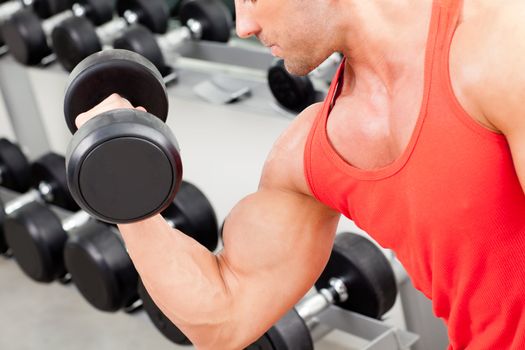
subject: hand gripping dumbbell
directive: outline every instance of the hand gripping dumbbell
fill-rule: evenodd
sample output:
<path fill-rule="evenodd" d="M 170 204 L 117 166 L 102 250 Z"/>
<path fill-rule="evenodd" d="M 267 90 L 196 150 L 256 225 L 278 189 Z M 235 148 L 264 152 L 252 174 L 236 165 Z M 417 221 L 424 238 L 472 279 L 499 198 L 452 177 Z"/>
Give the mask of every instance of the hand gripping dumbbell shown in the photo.
<path fill-rule="evenodd" d="M 67 124 L 74 135 L 68 147 L 66 161 L 68 183 L 72 196 L 83 209 L 99 220 L 112 223 L 127 223 L 145 219 L 163 211 L 173 200 L 182 178 L 182 164 L 176 139 L 164 122 L 167 118 L 168 100 L 164 83 L 160 74 L 153 64 L 138 54 L 123 50 L 107 50 L 90 56 L 78 65 L 71 74 L 64 101 L 64 112 Z M 118 109 L 105 112 L 87 122 L 77 131 L 75 120 L 79 114 L 90 109 L 112 94 L 116 93 L 130 101 L 132 105 L 144 107 L 148 112 L 132 109 Z"/>
<path fill-rule="evenodd" d="M 73 281 L 80 292 L 91 305 L 102 311 L 113 312 L 123 309 L 134 310 L 139 299 L 137 290 L 138 282 L 138 274 L 127 252 L 123 241 L 117 231 L 111 234 L 94 231 L 88 234 L 79 233 L 72 235 L 66 244 L 64 251 L 65 263 Z M 211 205 L 203 193 L 193 185 L 187 182 L 183 182 L 181 188 L 170 207 L 163 214 L 168 223 L 196 240 L 210 250 L 214 250 L 218 242 L 218 229 L 215 213 Z"/>
<path fill-rule="evenodd" d="M 135 26 L 130 28 L 120 37 L 114 41 L 113 47 L 117 49 L 124 49 L 136 52 L 142 55 L 152 62 L 158 69 L 165 76 L 171 72 L 171 68 L 166 63 L 166 58 L 171 56 L 182 44 L 189 40 L 203 40 L 221 42 L 227 42 L 230 38 L 230 34 L 233 26 L 231 15 L 225 5 L 219 0 L 182 0 L 179 11 L 179 17 L 182 27 L 173 30 L 164 35 L 156 36 L 149 30 L 142 26 Z"/>
<path fill-rule="evenodd" d="M 115 19 L 99 27 L 95 27 L 91 22 L 81 18 L 71 18 L 63 22 L 54 29 L 52 34 L 52 38 L 56 55 L 58 60 L 67 71 L 70 71 L 85 58 L 94 53 L 101 51 L 104 46 L 111 45 L 116 38 L 130 25 L 139 24 L 143 25 L 155 33 L 165 33 L 167 29 L 169 17 L 169 9 L 165 0 L 117 0 L 117 11 L 121 17 Z"/>
<path fill-rule="evenodd" d="M 99 25 L 112 20 L 114 9 L 114 0 L 77 0 L 70 10 L 63 11 L 49 18 L 42 21 L 31 10 L 27 9 L 18 12 L 5 21 L 2 27 L 2 31 L 5 42 L 9 50 L 16 60 L 21 63 L 27 65 L 33 65 L 50 62 L 54 59 L 52 53 L 54 45 L 51 36 L 52 31 L 60 22 L 72 17 L 85 19 Z"/>
<path fill-rule="evenodd" d="M 361 236 L 350 233 L 342 233 L 337 236 L 328 264 L 316 284 L 317 294 L 303 300 L 280 320 L 256 342 L 246 349 L 251 350 L 313 350 L 316 339 L 312 338 L 312 331 L 318 324 L 314 317 L 332 305 L 373 318 L 380 318 L 394 305 L 397 294 L 396 278 L 391 264 L 382 252 L 369 240 Z M 325 336 L 325 332 L 315 333 L 315 338 Z"/>
<path fill-rule="evenodd" d="M 0 253 L 6 253 L 9 248 L 5 239 L 4 222 L 6 217 L 12 215 L 17 211 L 29 204 L 35 202 L 44 202 L 56 205 L 69 210 L 77 210 L 78 206 L 70 195 L 67 186 L 65 170 L 65 158 L 53 153 L 49 153 L 36 160 L 31 166 L 32 178 L 32 189 L 20 196 L 6 203 L 0 210 Z"/>
<path fill-rule="evenodd" d="M 6 240 L 18 264 L 28 277 L 38 282 L 48 283 L 58 280 L 65 282 L 70 281 L 64 264 L 63 251 L 66 242 L 69 236 L 74 233 L 83 235 L 87 235 L 92 233 L 111 234 L 109 226 L 96 221 L 83 211 L 79 211 L 63 220 L 48 206 L 42 203 L 34 202 L 16 211 L 5 219 L 4 228 Z"/>
<path fill-rule="evenodd" d="M 59 12 L 66 10 L 70 5 L 70 0 L 11 0 L 9 1 L 2 1 L 0 8 L 0 26 L 15 13 L 25 8 L 29 8 L 33 10 L 38 17 L 43 18 L 47 18 Z M 0 54 L 7 52 L 7 50 L 4 45 L 5 43 L 0 30 L 0 42 L 1 50 Z"/>
<path fill-rule="evenodd" d="M 335 53 L 322 63 L 313 71 L 306 76 L 296 76 L 289 73 L 285 68 L 283 59 L 277 60 L 268 71 L 267 77 L 270 90 L 275 99 L 280 105 L 293 112 L 299 112 L 315 102 L 322 100 L 322 97 L 318 96 L 311 79 L 312 77 L 323 80 L 329 83 L 341 61 L 341 57 L 339 53 Z"/>

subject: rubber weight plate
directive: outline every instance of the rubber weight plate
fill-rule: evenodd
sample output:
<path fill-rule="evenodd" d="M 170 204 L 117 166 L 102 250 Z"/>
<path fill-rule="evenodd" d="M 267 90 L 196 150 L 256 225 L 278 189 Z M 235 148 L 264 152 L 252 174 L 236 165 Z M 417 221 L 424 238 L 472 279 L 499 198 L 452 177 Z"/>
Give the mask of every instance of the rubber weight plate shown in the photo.
<path fill-rule="evenodd" d="M 55 14 L 62 12 L 70 8 L 73 4 L 73 0 L 35 0 L 32 5 L 31 9 L 35 13 L 41 18 L 46 18 L 50 17 Z"/>
<path fill-rule="evenodd" d="M 268 82 L 272 94 L 279 104 L 288 109 L 297 112 L 299 112 L 313 103 L 315 96 L 315 91 L 312 82 L 308 77 L 294 76 L 286 71 L 283 60 L 279 60 L 268 70 Z"/>
<path fill-rule="evenodd" d="M 0 138 L 0 163 L 3 167 L 3 171 L 1 175 L 1 184 L 2 186 L 18 192 L 25 192 L 29 189 L 31 182 L 31 174 L 29 162 L 19 147 L 8 140 L 4 138 Z"/>
<path fill-rule="evenodd" d="M 232 18 L 235 22 L 236 17 L 235 8 L 235 1 L 233 0 L 222 0 L 222 2 L 226 5 L 232 16 Z"/>
<path fill-rule="evenodd" d="M 55 27 L 52 33 L 52 39 L 55 53 L 59 62 L 67 71 L 71 71 L 84 59 L 90 55 L 97 52 L 102 51 L 102 46 L 95 27 L 87 18 L 81 17 L 72 17 L 63 21 Z"/>
<path fill-rule="evenodd" d="M 82 4 L 87 8 L 87 12 L 86 16 L 94 25 L 98 26 L 112 20 L 115 9 L 115 0 L 82 0 L 78 2 Z"/>
<path fill-rule="evenodd" d="M 6 241 L 3 227 L 5 220 L 4 202 L 0 199 L 0 254 L 4 254 L 8 252 L 9 248 Z"/>
<path fill-rule="evenodd" d="M 155 65 L 155 66 L 161 73 L 164 76 L 172 71 L 165 63 L 163 54 L 153 33 L 145 27 L 141 25 L 135 25 L 126 30 L 124 34 L 113 42 L 113 47 L 116 49 L 122 49 L 135 52 L 143 56 Z"/>
<path fill-rule="evenodd" d="M 191 345 L 191 343 L 187 337 L 170 321 L 156 305 L 148 293 L 141 281 L 139 281 L 138 288 L 139 295 L 143 302 L 143 306 L 146 312 L 151 320 L 155 326 L 165 337 L 171 341 L 176 344 L 183 345 Z"/>
<path fill-rule="evenodd" d="M 70 75 L 64 101 L 64 112 L 69 129 L 74 133 L 77 129 L 74 122 L 78 115 L 89 110 L 101 102 L 113 93 L 117 93 L 131 102 L 133 106 L 142 106 L 150 113 L 165 122 L 168 112 L 168 99 L 166 89 L 161 74 L 152 63 L 140 55 L 131 51 L 114 49 L 93 54 L 77 65 Z"/>
<path fill-rule="evenodd" d="M 74 212 L 80 208 L 73 199 L 68 188 L 66 177 L 65 161 L 64 157 L 54 153 L 48 153 L 35 161 L 32 165 L 32 187 L 37 188 L 42 181 L 51 186 L 53 199 L 51 203 Z"/>
<path fill-rule="evenodd" d="M 117 12 L 121 17 L 128 10 L 136 13 L 139 18 L 138 22 L 151 30 L 155 33 L 161 34 L 166 32 L 168 27 L 169 13 L 168 5 L 165 0 L 117 0 Z"/>
<path fill-rule="evenodd" d="M 61 222 L 55 213 L 44 204 L 37 202 L 33 202 L 19 209 L 5 219 L 4 227 L 6 239 L 16 261 L 27 276 L 36 281 L 49 283 L 65 275 L 65 269 L 63 259 L 63 247 L 67 239 L 67 233 L 63 230 Z"/>
<path fill-rule="evenodd" d="M 173 219 L 176 228 L 197 241 L 211 251 L 215 250 L 217 246 L 219 237 L 217 220 L 215 212 L 206 196 L 194 185 L 188 182 L 183 181 L 172 204 L 163 212 L 163 216 L 169 219 Z"/>
<path fill-rule="evenodd" d="M 312 339 L 308 328 L 304 321 L 300 316 L 295 309 L 292 309 L 257 341 L 245 349 L 250 350 L 313 350 L 314 348 Z"/>
<path fill-rule="evenodd" d="M 2 34 L 5 42 L 8 47 L 11 54 L 17 61 L 25 65 L 35 65 L 41 62 L 43 58 L 51 54 L 52 52 L 47 43 L 46 36 L 42 27 L 40 18 L 33 12 L 29 9 L 23 9 L 11 16 L 2 26 Z"/>
<path fill-rule="evenodd" d="M 143 111 L 132 109 L 117 109 L 103 114 L 88 121 L 74 136 L 68 147 L 67 162 L 68 185 L 74 198 L 85 211 L 102 221 L 113 223 L 128 223 L 144 219 L 162 211 L 170 205 L 180 185 L 182 177 L 182 164 L 178 149 L 177 141 L 165 123 Z"/>
<path fill-rule="evenodd" d="M 201 39 L 210 41 L 223 42 L 228 42 L 233 25 L 231 14 L 223 2 L 215 0 L 183 0 L 180 8 L 179 15 L 181 23 L 186 24 L 189 19 L 193 19 L 201 23 L 202 27 L 202 35 Z"/>
<path fill-rule="evenodd" d="M 168 6 L 170 12 L 170 16 L 174 17 L 178 17 L 178 12 L 179 14 L 180 7 L 182 0 L 166 0 L 166 2 Z"/>
<path fill-rule="evenodd" d="M 138 299 L 138 293 L 136 288 L 138 281 L 138 275 L 121 239 L 107 226 L 97 222 L 100 227 L 86 228 L 71 235 L 64 248 L 65 265 L 80 293 L 92 306 L 101 311 L 114 312 L 126 307 Z"/>
<path fill-rule="evenodd" d="M 378 319 L 391 309 L 395 302 L 397 294 L 397 287 L 394 273 L 390 263 L 380 249 L 368 239 L 359 235 L 351 233 L 340 233 L 337 237 L 328 263 L 315 285 L 318 290 L 329 287 L 329 280 L 334 277 L 342 279 L 348 289 L 349 299 L 337 305 L 347 310 Z"/>

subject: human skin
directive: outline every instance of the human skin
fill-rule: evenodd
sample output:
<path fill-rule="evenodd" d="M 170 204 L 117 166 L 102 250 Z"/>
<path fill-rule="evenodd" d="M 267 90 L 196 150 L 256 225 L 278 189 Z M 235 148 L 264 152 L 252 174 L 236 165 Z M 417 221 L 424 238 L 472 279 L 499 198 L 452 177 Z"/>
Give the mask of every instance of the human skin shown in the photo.
<path fill-rule="evenodd" d="M 161 309 L 188 337 L 198 349 L 241 349 L 258 338 L 305 294 L 324 268 L 332 247 L 339 214 L 313 198 L 304 176 L 303 157 L 305 142 L 313 121 L 320 110 L 320 104 L 314 104 L 301 113 L 275 143 L 265 163 L 258 190 L 239 202 L 230 212 L 224 228 L 224 249 L 215 256 L 181 232 L 173 229 L 159 216 L 133 224 L 119 225 L 131 257 L 149 293 Z M 346 56 L 345 85 L 328 119 L 327 129 L 330 141 L 345 160 L 357 168 L 373 169 L 385 166 L 396 160 L 406 147 L 414 128 L 422 100 L 425 48 L 432 4 L 432 0 L 236 0 L 237 32 L 240 37 L 256 36 L 278 56 L 284 58 L 287 69 L 296 74 L 306 74 L 337 50 Z M 525 96 L 523 69 L 525 65 L 524 22 L 525 2 L 510 0 L 502 7 L 500 2 L 485 0 L 465 0 L 451 48 L 450 65 L 452 85 L 459 102 L 471 117 L 485 127 L 504 134 L 507 138 L 522 188 L 525 183 L 525 118 L 519 104 Z M 77 121 L 78 126 L 103 111 L 115 108 L 133 108 L 129 102 L 113 94 L 92 110 L 80 115 Z"/>

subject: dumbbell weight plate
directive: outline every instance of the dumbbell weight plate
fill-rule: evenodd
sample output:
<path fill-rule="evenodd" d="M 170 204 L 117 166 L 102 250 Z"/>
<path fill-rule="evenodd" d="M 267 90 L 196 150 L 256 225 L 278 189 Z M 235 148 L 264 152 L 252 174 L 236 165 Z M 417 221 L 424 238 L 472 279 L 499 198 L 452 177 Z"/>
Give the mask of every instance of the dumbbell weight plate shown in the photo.
<path fill-rule="evenodd" d="M 183 0 L 180 9 L 179 15 L 181 23 L 186 24 L 189 19 L 193 19 L 201 23 L 202 27 L 202 39 L 205 40 L 220 42 L 227 42 L 230 37 L 230 33 L 233 27 L 231 14 L 223 2 L 215 0 Z"/>
<path fill-rule="evenodd" d="M 295 309 L 292 309 L 258 340 L 245 349 L 248 350 L 313 350 L 314 348 L 310 332 L 307 326 Z"/>
<path fill-rule="evenodd" d="M 43 58 L 53 53 L 47 44 L 46 35 L 43 30 L 40 18 L 34 12 L 29 9 L 23 9 L 12 15 L 2 26 L 2 36 L 12 56 L 19 62 L 26 65 L 35 65 L 41 62 Z"/>
<path fill-rule="evenodd" d="M 68 71 L 72 71 L 80 62 L 91 54 L 102 50 L 101 42 L 97 35 L 95 26 L 88 19 L 81 17 L 72 17 L 65 20 L 56 26 L 52 33 L 52 40 L 54 44 L 54 50 L 61 65 Z"/>
<path fill-rule="evenodd" d="M 72 0 L 35 0 L 31 8 L 31 10 L 35 13 L 41 18 L 47 18 L 53 15 L 66 10 L 72 5 Z"/>
<path fill-rule="evenodd" d="M 156 38 L 150 30 L 141 25 L 136 25 L 131 27 L 120 37 L 114 41 L 113 46 L 116 49 L 122 49 L 135 52 L 143 56 L 153 63 L 161 73 L 164 76 L 172 70 L 165 63 L 163 54 L 157 42 Z"/>
<path fill-rule="evenodd" d="M 351 233 L 342 233 L 337 236 L 329 261 L 323 272 L 315 285 L 318 290 L 330 287 L 329 282 L 332 277 L 338 277 L 346 284 L 349 296 L 348 300 L 337 305 L 347 310 L 378 319 L 394 306 L 397 294 L 397 287 L 393 270 L 390 263 L 380 249 L 367 238 Z"/>
<path fill-rule="evenodd" d="M 167 218 L 178 218 L 178 222 L 175 222 L 175 227 L 196 240 L 210 251 L 215 250 L 218 244 L 218 224 L 215 212 L 206 196 L 194 185 L 188 182 L 183 181 L 178 192 L 173 201 L 173 205 L 171 205 L 163 212 L 163 216 Z"/>
<path fill-rule="evenodd" d="M 139 22 L 147 27 L 155 33 L 165 33 L 168 27 L 169 13 L 169 9 L 165 0 L 119 0 L 117 3 L 117 12 L 122 17 L 127 10 L 132 11 L 139 15 Z"/>
<path fill-rule="evenodd" d="M 48 153 L 34 162 L 31 167 L 32 175 L 32 185 L 36 188 L 42 181 L 52 186 L 52 195 L 53 199 L 50 203 L 69 210 L 74 211 L 78 210 L 79 208 L 77 204 L 73 199 L 68 188 L 66 176 L 66 166 L 64 157 L 54 153 Z"/>
<path fill-rule="evenodd" d="M 67 124 L 72 133 L 76 132 L 75 120 L 78 115 L 91 109 L 113 93 L 117 93 L 130 101 L 132 105 L 144 107 L 150 113 L 165 122 L 168 112 L 168 99 L 166 89 L 161 74 L 151 62 L 138 54 L 125 50 L 108 50 L 91 55 L 78 64 L 70 75 L 64 102 L 64 112 Z"/>
<path fill-rule="evenodd" d="M 143 302 L 143 306 L 145 310 L 149 317 L 156 327 L 165 337 L 171 341 L 176 344 L 183 345 L 191 345 L 190 340 L 170 321 L 156 305 L 145 288 L 141 281 L 139 279 L 138 290 L 139 295 Z"/>
<path fill-rule="evenodd" d="M 18 146 L 15 145 L 6 139 L 1 138 L 0 141 L 0 164 L 4 164 L 5 172 L 1 174 L 2 180 L 2 186 L 18 192 L 24 192 L 28 190 L 31 182 L 31 174 L 29 162 Z"/>
<path fill-rule="evenodd" d="M 76 133 L 68 147 L 67 164 L 68 183 L 72 196 L 83 209 L 100 220 L 111 223 L 128 223 L 145 219 L 167 208 L 171 203 L 179 188 L 182 176 L 182 165 L 176 139 L 164 123 L 145 112 L 129 109 L 120 109 L 107 112 L 89 121 Z"/>
<path fill-rule="evenodd" d="M 72 277 L 73 281 L 82 295 L 92 306 L 101 311 L 114 312 L 132 304 L 138 297 L 136 286 L 138 282 L 138 275 L 121 241 L 115 232 L 110 232 L 104 231 L 93 231 L 88 234 L 73 234 L 67 242 L 64 251 L 65 264 Z M 104 247 L 104 255 L 100 254 L 100 247 Z"/>
<path fill-rule="evenodd" d="M 13 253 L 18 264 L 27 276 L 38 282 L 50 282 L 65 275 L 62 252 L 62 248 L 67 238 L 67 233 L 63 231 L 60 219 L 44 204 L 37 202 L 33 202 L 19 209 L 5 219 L 4 227 L 6 240 Z"/>
<path fill-rule="evenodd" d="M 4 233 L 3 225 L 5 218 L 4 204 L 2 200 L 0 198 L 0 254 L 6 254 L 9 249 L 9 248 L 6 241 Z"/>
<path fill-rule="evenodd" d="M 271 92 L 279 104 L 288 109 L 297 112 L 299 112 L 314 102 L 315 96 L 315 91 L 311 80 L 306 76 L 294 76 L 286 71 L 283 60 L 279 60 L 268 70 L 268 81 Z"/>
<path fill-rule="evenodd" d="M 79 4 L 85 5 L 88 10 L 87 16 L 94 25 L 100 25 L 109 21 L 113 18 L 115 7 L 115 0 L 82 0 L 77 2 L 81 3 Z"/>
<path fill-rule="evenodd" d="M 170 10 L 170 16 L 174 17 L 178 17 L 180 7 L 182 0 L 166 0 L 167 5 Z"/>

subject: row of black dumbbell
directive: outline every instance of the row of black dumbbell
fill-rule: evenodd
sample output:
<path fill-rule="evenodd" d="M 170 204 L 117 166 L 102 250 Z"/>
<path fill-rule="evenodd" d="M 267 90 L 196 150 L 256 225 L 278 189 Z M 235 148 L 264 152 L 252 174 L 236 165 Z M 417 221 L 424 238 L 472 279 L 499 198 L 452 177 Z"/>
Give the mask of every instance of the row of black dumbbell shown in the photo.
<path fill-rule="evenodd" d="M 233 0 L 117 0 L 116 2 L 105 0 L 79 0 L 73 5 L 64 0 L 60 4 L 47 0 L 36 0 L 32 8 L 12 14 L 4 22 L 2 32 L 7 46 L 16 60 L 25 65 L 40 64 L 44 59 L 47 63 L 53 52 L 66 70 L 71 71 L 78 63 L 91 54 L 100 51 L 107 45 L 136 52 L 150 60 L 165 77 L 171 75 L 172 69 L 166 60 L 186 40 L 201 40 L 224 42 L 229 40 L 232 27 Z M 282 60 L 277 61 L 268 71 L 268 79 L 270 90 L 280 105 L 294 112 L 300 111 L 323 97 L 314 87 L 310 78 L 316 76 L 321 80 L 329 82 L 341 57 L 335 55 L 314 72 L 307 77 L 296 77 L 289 74 L 284 68 Z M 168 31 L 169 14 L 180 19 L 182 27 Z M 16 7 L 10 6 L 4 10 L 0 5 L 0 21 Z M 113 20 L 115 7 L 120 17 Z M 38 4 L 48 10 L 38 12 Z M 44 19 L 38 18 L 54 14 L 51 18 Z M 63 11 L 70 4 L 71 10 Z M 11 1 L 2 6 L 7 6 Z"/>
<path fill-rule="evenodd" d="M 102 311 L 135 310 L 138 302 L 143 306 L 156 327 L 169 339 L 178 344 L 189 344 L 188 340 L 180 330 L 169 321 L 154 303 L 141 283 L 117 231 L 113 228 L 91 219 L 85 212 L 80 211 L 63 220 L 42 202 L 59 205 L 70 211 L 77 209 L 65 186 L 64 158 L 54 154 L 48 154 L 38 159 L 30 166 L 20 149 L 3 138 L 0 142 L 0 171 L 3 185 L 14 190 L 27 190 L 27 193 L 7 203 L 3 207 L 2 233 L 7 238 L 2 247 L 3 254 L 10 251 L 24 272 L 32 279 L 39 282 L 65 281 L 72 279 L 81 293 L 92 306 Z M 394 273 L 387 259 L 375 245 L 361 236 L 348 233 L 338 235 L 329 261 L 316 286 L 319 292 L 303 302 L 290 312 L 248 349 L 313 349 L 313 340 L 310 335 L 308 320 L 332 305 L 380 319 L 394 304 L 397 292 Z M 184 182 L 173 202 L 163 214 L 171 224 L 192 237 L 211 250 L 216 249 L 218 238 L 216 217 L 209 201 L 194 185 Z"/>
<path fill-rule="evenodd" d="M 176 50 L 181 43 L 188 40 L 203 40 L 228 42 L 233 25 L 232 14 L 234 7 L 232 0 L 53 0 L 34 0 L 31 6 L 22 7 L 23 1 L 8 1 L 0 6 L 1 35 L 6 47 L 17 61 L 26 65 L 33 65 L 50 62 L 55 55 L 66 70 L 70 71 L 83 59 L 93 53 L 100 51 L 104 46 L 113 44 L 117 47 L 135 50 L 153 62 L 161 72 L 166 72 L 168 67 L 164 60 L 166 54 Z M 170 16 L 178 18 L 183 27 L 168 31 Z M 38 11 L 39 7 L 46 7 L 48 11 Z M 118 17 L 113 17 L 116 10 Z M 158 37 L 153 34 L 163 34 Z"/>
<path fill-rule="evenodd" d="M 162 325 L 162 332 L 175 342 L 183 344 L 189 343 L 182 333 L 169 321 L 159 322 L 160 312 L 140 282 L 139 277 L 126 251 L 125 246 L 116 228 L 93 219 L 82 210 L 63 218 L 52 209 L 49 204 L 60 206 L 70 212 L 78 209 L 67 188 L 65 176 L 65 158 L 52 152 L 41 157 L 30 165 L 23 153 L 18 147 L 5 139 L 0 139 L 0 158 L 1 184 L 8 189 L 26 192 L 5 203 L 0 203 L 0 253 L 8 257 L 12 256 L 25 274 L 34 281 L 44 283 L 73 281 L 80 293 L 91 305 L 100 310 L 111 312 L 122 310 L 130 312 L 142 306 L 156 325 Z M 212 251 L 216 249 L 218 242 L 218 226 L 214 210 L 205 195 L 196 186 L 184 181 L 180 190 L 170 206 L 162 213 L 167 221 Z"/>

